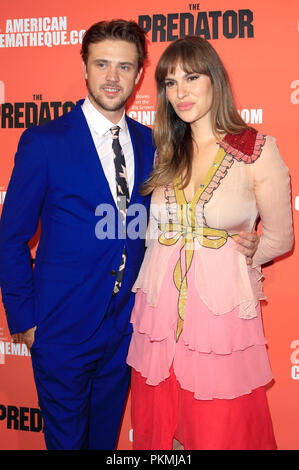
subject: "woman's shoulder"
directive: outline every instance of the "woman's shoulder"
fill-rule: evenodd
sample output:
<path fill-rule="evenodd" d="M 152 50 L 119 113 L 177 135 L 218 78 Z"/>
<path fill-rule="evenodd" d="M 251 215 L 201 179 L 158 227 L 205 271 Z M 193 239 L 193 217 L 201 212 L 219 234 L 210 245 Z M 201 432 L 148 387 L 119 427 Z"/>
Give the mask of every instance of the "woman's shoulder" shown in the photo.
<path fill-rule="evenodd" d="M 281 177 L 284 175 L 288 177 L 289 171 L 280 154 L 275 137 L 273 136 L 262 133 L 253 128 L 249 128 L 238 134 L 227 134 L 222 141 L 222 146 L 228 154 L 232 155 L 237 161 L 247 164 L 252 164 L 249 167 L 254 178 L 262 178 L 267 177 L 272 173 L 277 173 Z"/>
<path fill-rule="evenodd" d="M 237 161 L 242 161 L 248 164 L 252 163 L 258 159 L 262 152 L 264 146 L 269 137 L 262 133 L 251 127 L 248 127 L 243 131 L 237 134 L 227 133 L 221 142 L 219 142 L 220 146 L 228 153 L 232 155 Z"/>

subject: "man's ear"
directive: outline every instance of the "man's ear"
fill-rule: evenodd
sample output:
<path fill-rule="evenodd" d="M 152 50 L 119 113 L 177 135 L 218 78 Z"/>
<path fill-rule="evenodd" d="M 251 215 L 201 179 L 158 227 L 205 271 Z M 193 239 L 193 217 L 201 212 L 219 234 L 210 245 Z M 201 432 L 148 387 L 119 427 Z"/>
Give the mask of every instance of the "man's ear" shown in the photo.
<path fill-rule="evenodd" d="M 135 80 L 135 85 L 138 83 L 141 77 L 143 72 L 143 68 L 141 68 L 138 72 L 138 73 Z"/>
<path fill-rule="evenodd" d="M 82 61 L 82 67 L 85 80 L 86 79 L 88 78 L 87 68 L 85 63 L 86 62 Z"/>

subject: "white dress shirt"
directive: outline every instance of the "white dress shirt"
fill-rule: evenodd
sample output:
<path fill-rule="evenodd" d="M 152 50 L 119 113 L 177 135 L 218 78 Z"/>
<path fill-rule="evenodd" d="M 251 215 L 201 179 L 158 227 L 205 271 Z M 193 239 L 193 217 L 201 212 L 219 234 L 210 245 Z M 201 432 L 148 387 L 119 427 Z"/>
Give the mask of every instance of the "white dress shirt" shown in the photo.
<path fill-rule="evenodd" d="M 119 141 L 124 154 L 126 165 L 129 190 L 131 197 L 134 183 L 134 153 L 130 135 L 126 121 L 124 112 L 122 117 L 118 123 L 114 124 L 96 109 L 87 96 L 82 106 L 82 109 L 88 124 L 95 146 L 113 197 L 116 203 L 116 185 L 114 159 L 114 153 L 112 149 L 112 135 L 110 129 L 117 124 L 120 128 L 119 135 Z"/>

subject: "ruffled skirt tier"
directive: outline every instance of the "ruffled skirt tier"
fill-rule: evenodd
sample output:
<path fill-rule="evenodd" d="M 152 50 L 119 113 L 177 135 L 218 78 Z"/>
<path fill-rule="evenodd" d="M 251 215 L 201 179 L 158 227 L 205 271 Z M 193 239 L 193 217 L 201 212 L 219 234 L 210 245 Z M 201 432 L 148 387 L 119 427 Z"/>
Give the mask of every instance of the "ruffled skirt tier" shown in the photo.
<path fill-rule="evenodd" d="M 192 263 L 187 275 L 188 287 L 184 326 L 178 342 L 176 340 L 178 291 L 173 280 L 174 267 L 180 255 L 179 246 L 167 247 L 156 245 L 148 252 L 151 256 L 145 258 L 140 274 L 135 284 L 136 298 L 131 320 L 134 329 L 128 355 L 127 362 L 146 379 L 148 385 L 157 385 L 169 377 L 171 364 L 181 388 L 193 392 L 195 398 L 200 400 L 223 399 L 231 399 L 250 393 L 255 389 L 268 383 L 273 378 L 269 362 L 263 330 L 259 300 L 264 298 L 260 285 L 261 272 L 247 266 L 245 258 L 236 251 L 233 240 L 229 240 L 225 246 L 218 250 L 204 249 L 195 250 Z"/>

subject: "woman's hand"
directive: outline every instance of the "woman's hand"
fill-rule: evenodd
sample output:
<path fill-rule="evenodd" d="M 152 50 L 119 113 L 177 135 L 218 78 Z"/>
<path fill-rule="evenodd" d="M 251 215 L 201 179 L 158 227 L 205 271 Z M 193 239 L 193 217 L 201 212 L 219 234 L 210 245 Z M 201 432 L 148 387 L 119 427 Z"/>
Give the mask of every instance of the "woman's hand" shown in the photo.
<path fill-rule="evenodd" d="M 245 254 L 247 264 L 250 265 L 252 264 L 252 259 L 258 247 L 260 237 L 259 236 L 256 231 L 248 232 L 243 231 L 239 232 L 238 236 L 234 238 L 234 240 L 237 244 L 237 248 L 244 256 Z"/>

